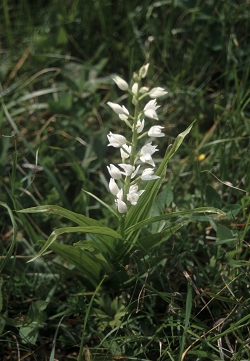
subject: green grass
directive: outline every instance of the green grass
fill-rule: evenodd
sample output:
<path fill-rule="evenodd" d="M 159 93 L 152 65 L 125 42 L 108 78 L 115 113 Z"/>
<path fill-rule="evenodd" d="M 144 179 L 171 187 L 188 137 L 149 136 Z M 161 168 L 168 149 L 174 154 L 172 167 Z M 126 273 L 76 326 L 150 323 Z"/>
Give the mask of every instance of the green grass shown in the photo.
<path fill-rule="evenodd" d="M 1 236 L 0 261 L 0 352 L 2 359 L 37 360 L 104 360 L 112 359 L 173 361 L 224 360 L 241 361 L 250 359 L 249 342 L 249 286 L 249 240 L 250 172 L 249 159 L 250 107 L 249 54 L 250 2 L 185 0 L 161 1 L 100 1 L 82 2 L 6 1 L 1 3 L 0 28 L 1 49 L 0 58 L 1 103 L 0 120 L 0 215 Z M 148 60 L 150 64 L 148 86 L 163 86 L 170 93 L 161 103 L 160 123 L 164 124 L 166 136 L 158 141 L 159 158 L 164 156 L 167 146 L 196 118 L 196 123 L 176 154 L 169 162 L 164 182 L 151 212 L 152 216 L 207 206 L 221 209 L 227 214 L 224 218 L 193 214 L 185 226 L 159 246 L 147 252 L 138 249 L 125 259 L 120 258 L 115 266 L 123 276 L 123 284 L 105 276 L 99 290 L 94 288 L 77 268 L 51 251 L 31 263 L 27 263 L 41 248 L 39 241 L 45 241 L 54 229 L 73 226 L 71 222 L 47 213 L 30 214 L 15 212 L 25 208 L 53 204 L 95 219 L 116 230 L 118 225 L 116 218 L 81 189 L 94 194 L 108 204 L 112 205 L 113 199 L 109 193 L 107 165 L 113 162 L 113 152 L 107 146 L 107 132 L 124 133 L 123 125 L 106 105 L 107 101 L 118 102 L 130 107 L 129 99 L 122 99 L 123 93 L 113 85 L 112 76 L 118 74 L 127 80 Z M 84 240 L 83 235 L 65 234 L 58 241 L 68 245 Z M 154 233 L 162 225 L 159 221 L 143 230 L 144 237 Z M 173 217 L 167 224 L 171 228 L 177 224 Z"/>

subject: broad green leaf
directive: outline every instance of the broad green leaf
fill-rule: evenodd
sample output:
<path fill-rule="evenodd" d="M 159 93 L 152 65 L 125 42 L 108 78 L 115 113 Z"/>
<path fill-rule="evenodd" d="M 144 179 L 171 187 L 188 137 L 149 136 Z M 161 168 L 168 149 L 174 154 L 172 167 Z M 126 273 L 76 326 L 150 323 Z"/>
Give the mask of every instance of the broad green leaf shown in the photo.
<path fill-rule="evenodd" d="M 33 346 L 36 342 L 38 337 L 38 327 L 37 327 L 33 324 L 28 325 L 30 326 L 25 326 L 20 328 L 19 332 L 20 338 L 21 336 L 22 341 L 25 345 L 25 343 L 33 344 Z"/>
<path fill-rule="evenodd" d="M 80 226 L 76 227 L 68 227 L 60 228 L 56 230 L 53 231 L 44 245 L 37 255 L 27 262 L 31 262 L 33 261 L 43 254 L 53 243 L 56 240 L 58 236 L 67 233 L 86 233 L 97 234 L 99 235 L 112 237 L 116 239 L 122 239 L 122 237 L 115 231 L 107 227 L 102 226 L 104 227 L 89 226 L 83 227 Z"/>
<path fill-rule="evenodd" d="M 233 204 L 231 205 L 226 206 L 222 209 L 226 214 L 227 212 L 227 219 L 234 219 L 238 214 L 242 208 L 241 205 L 237 204 Z"/>
<path fill-rule="evenodd" d="M 30 322 L 36 322 L 34 323 L 41 324 L 45 321 L 47 317 L 45 312 L 44 311 L 47 307 L 49 302 L 44 301 L 40 300 L 33 303 L 30 307 L 28 313 L 28 315 Z"/>
<path fill-rule="evenodd" d="M 232 239 L 233 237 L 231 230 L 227 227 L 223 225 L 219 225 L 217 228 L 217 237 L 221 240 L 223 240 Z"/>
<path fill-rule="evenodd" d="M 208 185 L 207 185 L 205 189 L 206 203 L 207 201 L 208 206 L 219 208 L 223 207 L 222 206 L 222 201 L 220 195 L 218 193 L 212 186 Z"/>

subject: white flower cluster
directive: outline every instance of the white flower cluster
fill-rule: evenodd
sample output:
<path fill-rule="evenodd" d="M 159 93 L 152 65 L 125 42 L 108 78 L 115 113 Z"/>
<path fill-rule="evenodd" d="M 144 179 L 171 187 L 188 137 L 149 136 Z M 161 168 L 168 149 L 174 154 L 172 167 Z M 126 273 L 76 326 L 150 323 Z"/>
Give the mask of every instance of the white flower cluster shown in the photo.
<path fill-rule="evenodd" d="M 165 136 L 162 132 L 163 127 L 159 125 L 154 125 L 146 132 L 142 134 L 145 124 L 144 116 L 158 121 L 156 110 L 160 107 L 157 103 L 156 98 L 160 97 L 168 93 L 162 87 L 156 87 L 150 90 L 149 88 L 141 86 L 141 80 L 146 77 L 149 63 L 140 69 L 139 74 L 134 73 L 134 83 L 130 89 L 128 83 L 117 75 L 113 79 L 117 85 L 121 90 L 126 91 L 132 96 L 132 102 L 135 107 L 134 116 L 130 115 L 128 110 L 125 106 L 110 102 L 107 103 L 119 117 L 123 121 L 125 122 L 132 132 L 132 140 L 130 143 L 123 135 L 110 133 L 107 135 L 109 143 L 108 146 L 112 146 L 116 148 L 120 148 L 122 162 L 118 164 L 119 168 L 112 164 L 107 167 L 111 177 L 109 184 L 110 191 L 116 198 L 116 202 L 119 214 L 128 212 L 128 204 L 136 205 L 140 196 L 145 190 L 139 190 L 138 180 L 147 181 L 160 178 L 154 174 L 155 164 L 151 156 L 158 150 L 156 145 L 152 145 L 152 142 L 148 142 L 137 152 L 137 141 L 145 136 L 152 138 Z M 153 99 L 148 102 L 140 112 L 139 108 L 140 102 L 147 96 Z M 141 175 L 137 176 L 139 170 L 141 165 L 135 165 L 139 160 L 144 164 L 151 166 L 143 170 Z M 121 184 L 121 188 L 118 187 L 116 180 Z"/>

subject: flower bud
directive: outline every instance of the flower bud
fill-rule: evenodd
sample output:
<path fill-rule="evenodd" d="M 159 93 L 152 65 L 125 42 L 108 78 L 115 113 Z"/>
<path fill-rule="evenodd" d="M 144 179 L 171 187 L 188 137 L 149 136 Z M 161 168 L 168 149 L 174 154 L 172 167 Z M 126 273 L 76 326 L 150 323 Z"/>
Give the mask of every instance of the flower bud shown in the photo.
<path fill-rule="evenodd" d="M 132 89 L 131 89 L 134 95 L 137 95 L 138 91 L 138 84 L 139 83 L 135 82 L 132 87 Z"/>
<path fill-rule="evenodd" d="M 125 106 L 120 106 L 119 104 L 110 102 L 107 102 L 108 105 L 112 108 L 114 112 L 118 114 L 122 114 L 129 115 L 129 113 Z"/>
<path fill-rule="evenodd" d="M 141 68 L 139 71 L 139 77 L 141 78 L 145 78 L 147 74 L 149 66 L 149 63 L 147 64 L 142 67 Z"/>
<path fill-rule="evenodd" d="M 109 134 L 107 136 L 110 143 L 109 145 L 108 143 L 108 146 L 112 146 L 116 148 L 118 148 L 126 144 L 127 141 L 125 137 L 119 134 L 114 134 L 111 132 L 109 132 Z"/>
<path fill-rule="evenodd" d="M 119 76 L 115 76 L 113 79 L 116 84 L 121 90 L 126 91 L 128 88 L 128 83 L 120 77 Z"/>
<path fill-rule="evenodd" d="M 116 201 L 118 209 L 118 212 L 121 213 L 126 213 L 128 209 L 127 205 L 126 204 L 126 203 L 119 199 L 116 200 Z"/>
<path fill-rule="evenodd" d="M 125 144 L 126 145 L 123 145 L 120 149 L 121 157 L 122 159 L 126 159 L 129 158 L 132 150 L 132 147 Z"/>
<path fill-rule="evenodd" d="M 152 180 L 160 178 L 159 176 L 153 175 L 154 174 L 154 170 L 151 168 L 146 168 L 143 172 L 141 176 L 141 180 Z"/>
<path fill-rule="evenodd" d="M 156 126 L 151 127 L 148 132 L 148 136 L 151 137 L 163 137 L 164 135 L 161 131 L 161 129 L 165 128 L 164 127 L 156 125 Z"/>
<path fill-rule="evenodd" d="M 154 87 L 156 88 L 152 88 L 149 93 L 149 96 L 152 98 L 157 98 L 163 96 L 168 93 L 168 92 L 163 89 L 164 88 L 158 87 Z"/>
<path fill-rule="evenodd" d="M 119 188 L 116 183 L 114 179 L 112 178 L 111 178 L 109 183 L 109 187 L 110 191 L 113 195 L 117 195 L 118 191 L 119 193 Z"/>
<path fill-rule="evenodd" d="M 139 80 L 138 74 L 135 72 L 133 74 L 133 80 L 136 82 L 140 81 Z"/>
<path fill-rule="evenodd" d="M 112 164 L 109 165 L 111 166 L 107 166 L 108 170 L 110 174 L 110 176 L 116 180 L 118 180 L 122 178 L 122 174 L 120 170 L 115 166 Z"/>
<path fill-rule="evenodd" d="M 149 88 L 147 87 L 141 87 L 139 91 L 139 93 L 143 94 L 149 91 Z"/>

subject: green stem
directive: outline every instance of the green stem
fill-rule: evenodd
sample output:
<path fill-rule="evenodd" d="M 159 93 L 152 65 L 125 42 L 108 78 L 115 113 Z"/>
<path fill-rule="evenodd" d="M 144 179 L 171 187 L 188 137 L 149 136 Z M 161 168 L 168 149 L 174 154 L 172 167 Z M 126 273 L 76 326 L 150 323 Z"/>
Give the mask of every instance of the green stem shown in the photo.
<path fill-rule="evenodd" d="M 120 234 L 124 239 L 125 235 L 125 218 L 123 215 L 120 219 Z"/>

